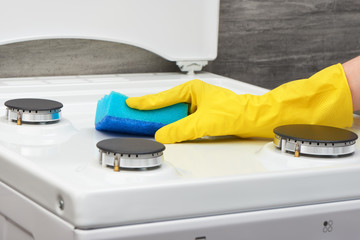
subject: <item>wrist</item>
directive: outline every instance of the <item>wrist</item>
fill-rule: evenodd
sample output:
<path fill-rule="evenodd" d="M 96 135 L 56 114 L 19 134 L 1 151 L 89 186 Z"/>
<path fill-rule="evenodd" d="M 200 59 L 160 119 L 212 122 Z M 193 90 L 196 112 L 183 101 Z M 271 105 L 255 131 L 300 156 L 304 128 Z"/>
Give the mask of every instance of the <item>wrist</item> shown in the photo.
<path fill-rule="evenodd" d="M 353 111 L 355 111 L 360 110 L 360 56 L 357 57 L 352 59 L 342 64 L 344 71 L 352 97 Z"/>

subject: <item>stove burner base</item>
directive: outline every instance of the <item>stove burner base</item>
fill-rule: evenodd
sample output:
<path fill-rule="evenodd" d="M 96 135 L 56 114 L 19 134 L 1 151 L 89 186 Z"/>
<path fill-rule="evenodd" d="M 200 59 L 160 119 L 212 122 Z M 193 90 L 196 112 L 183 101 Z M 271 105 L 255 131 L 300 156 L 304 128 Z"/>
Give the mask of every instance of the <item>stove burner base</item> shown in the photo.
<path fill-rule="evenodd" d="M 355 144 L 358 137 L 356 134 L 350 131 L 343 129 L 325 126 L 315 125 L 303 125 L 299 124 L 297 125 L 286 125 L 278 127 L 274 129 L 275 136 L 273 143 L 284 152 L 291 152 L 295 154 L 295 157 L 299 157 L 300 153 L 303 154 L 318 156 L 336 156 L 349 155 L 355 151 Z"/>
<path fill-rule="evenodd" d="M 100 154 L 99 159 L 100 163 L 105 167 L 113 167 L 114 171 L 119 171 L 120 169 L 139 170 L 148 170 L 160 167 L 163 159 L 163 151 L 166 147 L 162 144 L 151 140 L 144 139 L 132 138 L 115 138 L 113 139 L 108 139 L 98 142 L 97 146 L 99 149 Z"/>
<path fill-rule="evenodd" d="M 34 124 L 43 123 L 54 123 L 59 121 L 61 116 L 60 117 L 61 108 L 64 106 L 59 102 L 55 101 L 46 99 L 25 98 L 21 99 L 15 99 L 5 102 L 5 105 L 7 108 L 6 116 L 9 121 L 13 121 L 20 125 L 23 123 L 36 123 Z"/>

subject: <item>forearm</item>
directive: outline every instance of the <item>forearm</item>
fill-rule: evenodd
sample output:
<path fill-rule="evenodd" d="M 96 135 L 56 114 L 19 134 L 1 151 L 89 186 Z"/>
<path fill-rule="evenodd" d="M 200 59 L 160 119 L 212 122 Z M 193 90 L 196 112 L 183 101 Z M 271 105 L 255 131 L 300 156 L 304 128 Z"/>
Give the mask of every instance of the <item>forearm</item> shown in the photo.
<path fill-rule="evenodd" d="M 349 85 L 352 97 L 353 107 L 353 111 L 357 111 L 360 110 L 360 56 L 357 57 L 352 59 L 342 64 L 345 74 L 347 78 L 348 84 Z"/>

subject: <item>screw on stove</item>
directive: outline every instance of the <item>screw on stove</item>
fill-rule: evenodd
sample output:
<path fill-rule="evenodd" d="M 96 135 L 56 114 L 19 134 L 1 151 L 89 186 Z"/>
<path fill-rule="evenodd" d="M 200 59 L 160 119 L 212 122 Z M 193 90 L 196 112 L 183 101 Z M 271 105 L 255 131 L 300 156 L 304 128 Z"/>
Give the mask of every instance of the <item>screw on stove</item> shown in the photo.
<path fill-rule="evenodd" d="M 65 203 L 62 197 L 60 195 L 58 198 L 58 208 L 62 211 L 63 211 L 65 207 Z"/>

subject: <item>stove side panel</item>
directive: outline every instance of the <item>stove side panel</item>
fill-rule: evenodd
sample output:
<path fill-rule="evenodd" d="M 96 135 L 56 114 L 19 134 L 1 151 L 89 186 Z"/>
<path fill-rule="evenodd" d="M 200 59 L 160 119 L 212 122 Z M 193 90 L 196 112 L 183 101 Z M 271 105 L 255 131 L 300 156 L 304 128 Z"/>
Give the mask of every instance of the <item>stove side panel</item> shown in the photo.
<path fill-rule="evenodd" d="M 73 233 L 74 227 L 53 214 L 49 212 L 32 201 L 6 185 L 0 181 L 0 240 L 46 240 L 52 239 L 53 240 L 69 240 L 73 239 Z"/>
<path fill-rule="evenodd" d="M 350 201 L 314 205 L 250 212 L 200 218 L 192 218 L 173 221 L 151 223 L 119 227 L 88 230 L 75 230 L 75 240 L 95 240 L 99 239 L 106 240 L 170 240 L 237 240 L 241 239 L 252 240 L 317 240 L 321 239 L 332 240 L 352 240 L 360 238 L 360 233 L 358 225 L 358 219 L 360 215 L 360 200 Z"/>

